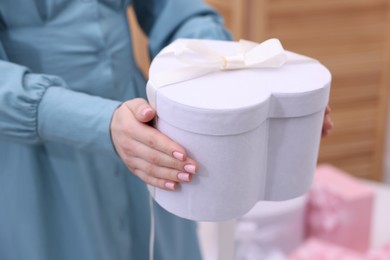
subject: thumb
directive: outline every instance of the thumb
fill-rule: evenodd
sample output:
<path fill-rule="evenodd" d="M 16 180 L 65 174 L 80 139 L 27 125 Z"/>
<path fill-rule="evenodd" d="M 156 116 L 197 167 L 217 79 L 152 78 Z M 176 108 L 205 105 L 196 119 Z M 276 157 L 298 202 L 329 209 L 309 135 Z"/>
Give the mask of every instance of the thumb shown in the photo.
<path fill-rule="evenodd" d="M 145 123 L 151 121 L 155 116 L 155 111 L 148 103 L 145 99 L 140 98 L 136 98 L 126 102 L 126 105 L 130 110 L 138 121 Z"/>

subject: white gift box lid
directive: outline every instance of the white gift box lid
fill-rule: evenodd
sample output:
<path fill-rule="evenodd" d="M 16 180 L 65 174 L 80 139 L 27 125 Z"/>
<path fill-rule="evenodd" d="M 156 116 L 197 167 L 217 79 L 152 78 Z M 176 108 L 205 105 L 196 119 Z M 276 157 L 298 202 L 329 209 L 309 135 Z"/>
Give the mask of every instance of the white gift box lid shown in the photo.
<path fill-rule="evenodd" d="M 168 84 L 160 84 L 157 80 L 164 78 L 164 74 L 175 72 L 180 75 L 188 66 L 181 58 L 176 57 L 174 52 L 163 50 L 152 62 L 149 73 L 149 80 L 147 86 L 148 99 L 156 107 L 158 118 L 170 127 L 196 135 L 219 136 L 233 136 L 242 134 L 258 128 L 272 118 L 293 118 L 302 117 L 321 112 L 322 113 L 328 101 L 330 87 L 331 75 L 325 67 L 317 61 L 288 51 L 282 51 L 287 58 L 286 63 L 277 67 L 249 68 L 226 70 L 218 70 L 199 76 L 195 76 L 186 80 L 170 81 L 168 78 Z M 180 190 L 173 192 L 156 189 L 152 194 L 158 203 L 171 212 L 183 217 L 198 220 L 221 220 L 239 216 L 248 211 L 258 200 L 267 199 L 266 195 L 253 199 L 248 205 L 219 214 L 216 205 L 227 204 L 222 201 L 213 205 L 212 209 L 205 207 L 189 209 L 184 200 L 186 196 L 199 197 L 206 188 L 202 190 L 201 184 L 193 181 L 193 183 L 183 184 Z M 204 40 L 200 41 L 213 51 L 231 57 L 237 56 L 240 47 L 238 42 Z M 175 133 L 168 131 L 164 133 L 187 148 L 192 146 L 178 136 L 176 129 Z M 285 198 L 280 195 L 281 199 L 290 199 L 303 194 L 308 188 L 306 184 L 304 188 L 300 187 Z M 196 40 L 182 39 L 171 44 L 179 48 L 188 43 Z M 187 53 L 184 59 L 194 59 L 195 67 L 203 63 L 198 61 L 195 53 Z M 247 204 L 248 197 L 239 195 L 234 203 L 239 204 Z M 208 152 L 188 150 L 191 157 L 197 160 L 196 154 Z M 205 192 L 204 204 L 213 199 L 209 197 L 212 192 Z M 266 182 L 258 186 L 276 185 Z M 311 172 L 307 178 L 311 182 Z M 159 200 L 159 195 L 167 197 Z M 245 186 L 241 192 L 245 194 Z M 180 197 L 181 202 L 175 202 Z M 198 215 L 199 211 L 206 212 Z M 313 153 L 318 153 L 314 148 Z M 198 162 L 202 164 L 209 162 Z M 320 132 L 318 138 L 318 148 Z M 272 200 L 272 196 L 267 197 Z"/>
<path fill-rule="evenodd" d="M 148 99 L 154 99 L 159 118 L 163 118 L 173 125 L 187 131 L 212 135 L 224 135 L 241 133 L 253 129 L 269 117 L 294 117 L 308 115 L 323 109 L 327 104 L 331 76 L 329 72 L 323 65 L 316 61 L 291 52 L 285 51 L 288 60 L 294 60 L 294 62 L 288 62 L 279 68 L 252 68 L 236 70 L 226 70 L 211 73 L 189 80 L 167 85 L 156 90 L 151 79 L 147 84 Z M 160 75 L 188 65 L 172 55 L 163 55 L 156 56 L 150 67 L 149 78 L 153 79 L 155 75 Z M 209 40 L 201 40 L 209 47 L 220 53 L 228 55 L 234 55 L 240 50 L 237 42 Z M 174 44 L 193 41 L 188 39 L 179 39 Z"/>

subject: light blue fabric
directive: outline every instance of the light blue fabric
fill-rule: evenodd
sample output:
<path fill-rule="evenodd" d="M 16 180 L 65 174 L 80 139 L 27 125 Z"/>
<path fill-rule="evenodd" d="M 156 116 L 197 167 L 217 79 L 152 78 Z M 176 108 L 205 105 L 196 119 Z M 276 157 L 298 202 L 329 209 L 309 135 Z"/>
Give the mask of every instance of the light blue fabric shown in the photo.
<path fill-rule="evenodd" d="M 153 56 L 166 44 L 179 37 L 226 39 L 231 38 L 223 27 L 219 16 L 199 0 L 140 0 L 136 1 L 104 0 L 0 0 L 0 260 L 139 260 L 148 259 L 148 250 L 150 213 L 146 185 L 128 171 L 115 153 L 110 139 L 109 126 L 113 112 L 122 101 L 136 97 L 145 97 L 145 81 L 135 64 L 126 16 L 126 6 L 133 3 L 140 24 L 150 38 L 150 52 Z M 194 223 L 174 216 L 155 205 L 156 228 L 155 259 L 183 260 L 200 259 Z"/>

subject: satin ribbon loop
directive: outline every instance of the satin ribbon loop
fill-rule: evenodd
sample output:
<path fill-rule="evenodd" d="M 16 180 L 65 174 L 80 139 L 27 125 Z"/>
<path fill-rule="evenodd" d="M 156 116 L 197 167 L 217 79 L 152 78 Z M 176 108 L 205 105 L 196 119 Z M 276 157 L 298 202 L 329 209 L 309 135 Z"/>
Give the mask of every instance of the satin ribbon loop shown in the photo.
<path fill-rule="evenodd" d="M 223 55 L 213 51 L 206 46 L 205 44 L 198 40 L 194 40 L 188 42 L 183 45 L 178 45 L 178 47 L 174 50 L 174 54 L 175 58 L 176 58 L 184 63 L 198 67 L 202 67 L 217 68 L 223 63 L 224 59 Z"/>

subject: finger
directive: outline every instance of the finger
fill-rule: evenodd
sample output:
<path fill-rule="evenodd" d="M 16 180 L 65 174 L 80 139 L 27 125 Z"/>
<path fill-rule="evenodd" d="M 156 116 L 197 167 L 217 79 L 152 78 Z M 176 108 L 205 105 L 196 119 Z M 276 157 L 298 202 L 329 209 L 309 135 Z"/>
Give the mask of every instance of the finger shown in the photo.
<path fill-rule="evenodd" d="M 326 105 L 325 114 L 326 115 L 328 115 L 331 111 L 331 109 L 329 105 L 327 107 Z"/>
<path fill-rule="evenodd" d="M 334 125 L 329 116 L 325 116 L 323 124 L 322 133 L 322 135 L 320 136 L 324 137 L 328 136 L 330 131 L 331 131 Z"/>
<path fill-rule="evenodd" d="M 149 162 L 144 160 L 141 158 L 132 158 L 128 165 L 131 165 L 130 169 L 138 169 L 150 176 L 154 177 L 155 178 L 163 179 L 168 181 L 181 182 L 187 182 L 191 181 L 192 177 L 192 174 L 174 169 L 170 168 L 163 167 L 149 163 Z"/>
<path fill-rule="evenodd" d="M 156 166 L 149 163 L 138 158 L 134 158 L 132 165 L 135 167 L 131 167 L 131 171 L 140 178 L 146 183 L 163 189 L 173 190 L 177 188 L 177 183 L 182 182 L 188 182 L 192 180 L 192 175 L 188 173 L 178 172 L 171 169 Z"/>
<path fill-rule="evenodd" d="M 145 123 L 151 121 L 155 116 L 155 110 L 149 105 L 145 99 L 140 98 L 136 98 L 129 101 L 125 102 L 125 104 L 130 110 L 138 121 Z"/>
<path fill-rule="evenodd" d="M 334 124 L 329 116 L 325 116 L 324 120 L 323 127 L 324 128 L 327 130 L 331 130 L 334 126 Z"/>
<path fill-rule="evenodd" d="M 120 145 L 118 149 L 126 155 L 121 157 L 123 160 L 125 156 L 133 156 L 145 159 L 152 163 L 167 167 L 174 168 L 181 171 L 186 171 L 190 173 L 195 173 L 197 169 L 197 165 L 195 161 L 187 157 L 183 148 L 179 145 L 157 130 L 145 124 L 138 122 L 132 125 L 131 130 L 126 127 L 123 131 L 131 138 L 123 138 L 119 141 Z M 147 141 L 147 137 L 149 134 L 151 141 Z M 128 116 L 132 117 L 134 116 L 131 112 Z M 161 145 L 157 144 L 161 142 Z"/>
<path fill-rule="evenodd" d="M 146 125 L 140 126 L 139 131 L 134 131 L 134 138 L 138 141 L 151 148 L 159 151 L 167 155 L 188 163 L 196 163 L 192 159 L 188 158 L 184 149 L 184 148 L 162 133 L 156 129 Z"/>
<path fill-rule="evenodd" d="M 128 145 L 134 148 L 127 151 L 126 154 L 132 156 L 145 160 L 154 165 L 167 168 L 175 169 L 179 171 L 184 171 L 192 174 L 196 173 L 197 168 L 197 164 L 191 159 L 187 157 L 185 161 L 179 160 L 157 150 L 153 149 L 149 147 L 144 144 L 137 141 L 133 141 L 133 143 Z"/>
<path fill-rule="evenodd" d="M 329 132 L 325 130 L 322 130 L 321 137 L 323 138 L 328 136 Z"/>
<path fill-rule="evenodd" d="M 141 170 L 139 169 L 135 169 L 133 172 L 136 176 L 140 178 L 141 180 L 150 185 L 164 190 L 168 190 L 173 191 L 177 189 L 178 185 L 178 183 L 172 181 L 168 181 L 166 180 L 153 177 L 147 174 Z"/>

